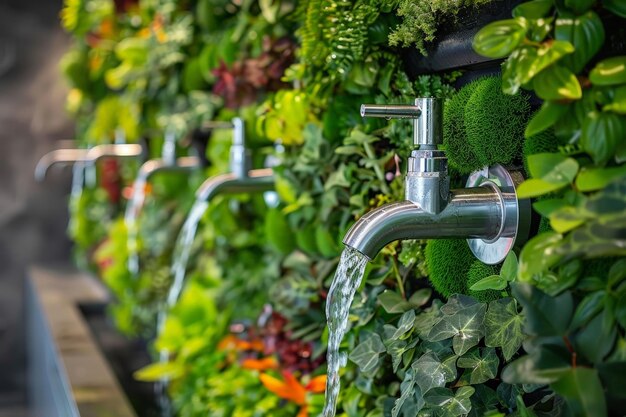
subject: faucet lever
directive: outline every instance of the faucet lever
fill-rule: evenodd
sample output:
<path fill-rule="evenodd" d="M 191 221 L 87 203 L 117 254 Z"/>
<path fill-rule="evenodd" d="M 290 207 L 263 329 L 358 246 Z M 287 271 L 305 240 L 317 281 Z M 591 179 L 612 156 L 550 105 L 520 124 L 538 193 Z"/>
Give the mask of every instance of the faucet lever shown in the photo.
<path fill-rule="evenodd" d="M 361 107 L 361 116 L 366 117 L 413 119 L 413 143 L 421 149 L 430 150 L 436 150 L 438 144 L 442 143 L 442 103 L 441 99 L 433 98 L 416 98 L 413 105 L 375 105 L 363 104 Z"/>

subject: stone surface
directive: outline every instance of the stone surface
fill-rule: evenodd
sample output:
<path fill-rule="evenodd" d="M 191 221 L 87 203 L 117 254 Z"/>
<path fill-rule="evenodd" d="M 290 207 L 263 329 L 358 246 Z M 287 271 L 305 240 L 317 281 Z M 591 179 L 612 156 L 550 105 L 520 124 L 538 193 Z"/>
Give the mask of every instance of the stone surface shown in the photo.
<path fill-rule="evenodd" d="M 64 235 L 67 224 L 67 196 L 69 192 L 70 172 L 54 172 L 44 184 L 35 184 L 33 177 L 33 169 L 39 157 L 55 147 L 55 142 L 72 136 L 73 128 L 64 111 L 65 87 L 58 70 L 58 61 L 69 45 L 69 38 L 60 28 L 58 14 L 62 4 L 61 0 L 0 0 L 0 265 L 0 370 L 0 416 L 25 416 L 25 359 L 23 295 L 27 266 L 35 262 L 69 262 L 70 243 Z"/>

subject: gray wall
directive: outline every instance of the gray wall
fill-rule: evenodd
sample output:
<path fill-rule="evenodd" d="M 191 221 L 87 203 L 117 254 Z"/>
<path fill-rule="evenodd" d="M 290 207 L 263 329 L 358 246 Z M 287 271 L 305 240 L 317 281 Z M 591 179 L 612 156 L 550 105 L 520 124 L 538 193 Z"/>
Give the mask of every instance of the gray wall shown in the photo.
<path fill-rule="evenodd" d="M 20 414 L 5 412 L 14 404 L 24 403 L 25 370 L 23 293 L 25 272 L 27 265 L 65 262 L 69 260 L 70 244 L 65 235 L 67 223 L 67 198 L 70 178 L 69 171 L 53 171 L 45 183 L 37 185 L 33 179 L 33 169 L 39 157 L 55 147 L 56 140 L 72 138 L 73 127 L 64 110 L 65 86 L 58 72 L 58 61 L 69 45 L 69 37 L 60 30 L 58 16 L 62 0 L 0 0 L 0 416 Z M 3 71 L 2 64 L 10 61 L 11 54 L 15 61 L 7 71 Z"/>

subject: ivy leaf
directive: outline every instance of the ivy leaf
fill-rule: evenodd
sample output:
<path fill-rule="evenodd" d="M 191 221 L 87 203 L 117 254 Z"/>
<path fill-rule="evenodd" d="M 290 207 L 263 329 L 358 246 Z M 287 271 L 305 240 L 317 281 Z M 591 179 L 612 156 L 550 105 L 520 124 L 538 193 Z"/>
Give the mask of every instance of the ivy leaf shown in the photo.
<path fill-rule="evenodd" d="M 551 386 L 556 392 L 565 398 L 573 413 L 578 416 L 607 415 L 607 411 L 603 387 L 598 375 L 597 370 L 583 367 L 571 368 L 565 373 L 555 382 Z"/>
<path fill-rule="evenodd" d="M 517 304 L 515 300 L 511 298 L 505 298 L 490 302 L 485 317 L 485 345 L 489 347 L 498 347 L 502 349 L 505 360 L 508 362 L 519 349 L 523 341 L 525 336 L 522 329 L 524 322 L 524 315 L 518 312 Z"/>
<path fill-rule="evenodd" d="M 626 56 L 617 56 L 602 60 L 591 70 L 589 77 L 592 83 L 597 86 L 603 86 L 625 84 L 626 82 Z"/>
<path fill-rule="evenodd" d="M 604 43 L 605 37 L 605 33 L 602 21 L 594 11 L 589 11 L 579 16 L 569 13 L 560 13 L 555 24 L 555 39 L 562 41 L 568 41 L 575 47 L 575 51 L 570 55 L 563 58 L 562 63 L 570 68 L 574 73 L 578 74 L 583 70 L 585 66 L 595 55 L 600 49 Z"/>
<path fill-rule="evenodd" d="M 450 390 L 446 388 L 436 388 L 424 395 L 424 399 L 428 405 L 437 409 L 438 411 L 437 415 L 444 417 L 454 417 L 466 415 L 471 411 L 471 404 L 470 397 L 474 394 L 475 390 L 473 387 L 465 386 L 460 388 L 454 393 Z"/>
<path fill-rule="evenodd" d="M 457 366 L 460 368 L 471 369 L 470 376 L 470 384 L 480 384 L 495 378 L 497 374 L 499 363 L 498 357 L 494 348 L 473 348 L 457 360 Z"/>
<path fill-rule="evenodd" d="M 541 72 L 534 78 L 533 83 L 534 88 L 537 95 L 544 100 L 576 100 L 582 98 L 582 89 L 577 78 L 573 72 L 563 66 L 557 65 L 552 65 Z"/>
<path fill-rule="evenodd" d="M 621 116 L 608 112 L 593 112 L 587 116 L 582 126 L 581 146 L 593 159 L 596 164 L 603 165 L 607 163 L 614 155 L 618 145 L 626 133 L 626 124 Z"/>
<path fill-rule="evenodd" d="M 420 386 L 420 391 L 425 394 L 435 387 L 444 387 L 446 383 L 454 381 L 457 376 L 457 372 L 455 364 L 456 358 L 454 355 L 441 362 L 435 353 L 430 352 L 423 355 L 411 365 L 416 379 L 416 384 Z"/>
<path fill-rule="evenodd" d="M 423 395 L 418 385 L 416 388 L 417 382 L 417 377 L 413 369 L 409 369 L 405 374 L 404 378 L 400 386 L 400 397 L 395 401 L 394 406 L 391 412 L 392 417 L 396 417 L 399 416 L 405 404 L 409 405 L 411 403 L 410 399 L 415 399 L 411 405 L 412 410 L 411 411 L 415 413 L 411 415 L 416 415 L 423 408 L 424 404 Z"/>
<path fill-rule="evenodd" d="M 403 355 L 407 352 L 415 347 L 419 341 L 419 338 L 415 337 L 409 344 L 406 340 L 397 340 L 391 341 L 387 343 L 387 353 L 391 356 L 392 360 L 392 364 L 394 373 L 398 371 L 399 366 L 403 359 Z"/>
<path fill-rule="evenodd" d="M 568 110 L 568 106 L 550 101 L 544 101 L 540 110 L 536 112 L 528 124 L 525 130 L 525 137 L 528 138 L 542 132 L 555 124 Z"/>
<path fill-rule="evenodd" d="M 475 35 L 472 46 L 478 54 L 494 59 L 503 58 L 510 54 L 524 40 L 526 29 L 525 19 L 519 18 L 513 19 L 502 20 L 491 23 L 484 27 Z"/>
<path fill-rule="evenodd" d="M 482 304 L 475 304 L 475 305 L 465 308 L 451 315 L 444 315 L 442 319 L 433 327 L 428 336 L 428 340 L 433 341 L 438 341 L 452 337 L 453 339 L 453 350 L 457 355 L 461 355 L 477 344 L 484 334 L 484 326 L 483 322 L 486 309 L 486 305 Z"/>
<path fill-rule="evenodd" d="M 525 322 L 525 330 L 529 335 L 544 336 L 562 336 L 566 334 L 573 312 L 573 306 L 572 293 L 566 292 L 557 297 L 552 297 L 546 294 L 532 285 L 519 283 L 511 283 L 513 295 L 524 308 Z"/>
<path fill-rule="evenodd" d="M 381 353 L 386 352 L 386 348 L 378 334 L 372 333 L 354 349 L 349 355 L 349 359 L 356 364 L 363 373 L 373 373 L 379 365 L 379 358 Z"/>
<path fill-rule="evenodd" d="M 518 273 L 518 279 L 521 281 L 532 281 L 534 276 L 541 273 L 557 263 L 562 259 L 563 255 L 553 250 L 553 248 L 562 244 L 563 239 L 563 235 L 553 232 L 545 232 L 534 237 L 528 241 L 520 253 L 520 257 Z"/>
<path fill-rule="evenodd" d="M 398 327 L 396 327 L 389 325 L 386 326 L 395 329 L 393 333 L 389 338 L 391 340 L 397 340 L 403 336 L 412 329 L 415 323 L 415 319 L 416 315 L 414 310 L 409 310 L 402 315 L 398 323 Z"/>

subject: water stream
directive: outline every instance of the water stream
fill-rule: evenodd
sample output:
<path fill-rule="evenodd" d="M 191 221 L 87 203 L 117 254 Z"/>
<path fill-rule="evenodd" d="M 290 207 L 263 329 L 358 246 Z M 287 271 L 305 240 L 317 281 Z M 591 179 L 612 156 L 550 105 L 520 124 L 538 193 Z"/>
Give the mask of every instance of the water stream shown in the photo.
<path fill-rule="evenodd" d="M 327 378 L 324 410 L 323 417 L 335 417 L 336 405 L 340 387 L 340 380 L 339 371 L 347 363 L 347 354 L 338 350 L 348 327 L 348 321 L 349 311 L 356 292 L 360 285 L 368 259 L 356 250 L 347 247 L 343 252 L 334 278 L 329 291 L 326 303 L 326 312 L 329 334 L 327 353 Z"/>
<path fill-rule="evenodd" d="M 132 185 L 132 197 L 128 204 L 125 212 L 124 221 L 127 231 L 128 259 L 128 270 L 135 276 L 139 273 L 138 237 L 137 218 L 145 199 L 146 185 L 146 180 L 144 176 L 139 175 Z"/>

